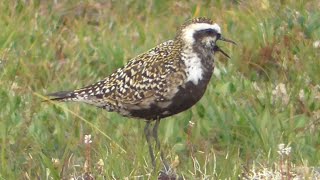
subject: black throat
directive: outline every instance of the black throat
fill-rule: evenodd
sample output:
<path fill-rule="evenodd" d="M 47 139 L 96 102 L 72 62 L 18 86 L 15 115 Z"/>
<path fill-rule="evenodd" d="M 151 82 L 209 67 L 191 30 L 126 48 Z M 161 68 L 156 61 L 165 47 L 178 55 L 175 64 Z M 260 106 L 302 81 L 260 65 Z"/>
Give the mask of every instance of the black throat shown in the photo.
<path fill-rule="evenodd" d="M 202 81 L 204 81 L 204 83 L 208 83 L 212 75 L 214 67 L 214 51 L 212 47 L 207 47 L 203 45 L 200 43 L 195 43 L 192 47 L 194 53 L 198 54 L 197 55 L 201 60 L 202 67 L 204 72 Z"/>

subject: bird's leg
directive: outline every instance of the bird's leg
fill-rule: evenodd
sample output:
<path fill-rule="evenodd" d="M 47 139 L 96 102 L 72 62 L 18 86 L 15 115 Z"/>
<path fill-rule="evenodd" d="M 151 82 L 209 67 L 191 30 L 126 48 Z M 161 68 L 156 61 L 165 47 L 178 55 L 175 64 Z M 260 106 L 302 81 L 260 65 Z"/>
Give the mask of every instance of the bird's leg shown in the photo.
<path fill-rule="evenodd" d="M 154 153 L 153 152 L 152 145 L 150 139 L 150 127 L 149 129 L 151 122 L 149 121 L 147 121 L 145 126 L 144 131 L 146 138 L 148 144 L 149 152 L 151 159 L 153 168 L 155 169 L 156 166 Z"/>
<path fill-rule="evenodd" d="M 153 136 L 156 142 L 156 148 L 159 152 L 160 150 L 160 156 L 163 163 L 165 167 L 166 172 L 168 169 L 169 171 L 169 166 L 165 159 L 163 152 L 161 149 L 160 142 L 158 136 L 158 128 L 160 123 L 160 119 L 157 119 L 153 128 Z"/>

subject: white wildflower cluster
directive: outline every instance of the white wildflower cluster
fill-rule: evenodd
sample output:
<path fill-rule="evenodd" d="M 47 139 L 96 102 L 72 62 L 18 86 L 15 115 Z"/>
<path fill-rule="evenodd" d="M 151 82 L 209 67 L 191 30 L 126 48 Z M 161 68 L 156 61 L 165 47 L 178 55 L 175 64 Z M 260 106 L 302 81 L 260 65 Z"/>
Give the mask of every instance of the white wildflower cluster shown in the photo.
<path fill-rule="evenodd" d="M 291 148 L 288 144 L 286 147 L 286 145 L 282 143 L 283 144 L 279 144 L 278 147 L 278 151 L 277 151 L 279 155 L 284 156 L 289 156 L 291 152 Z"/>
<path fill-rule="evenodd" d="M 54 167 L 57 168 L 60 164 L 60 160 L 57 158 L 52 158 L 51 160 Z"/>
<path fill-rule="evenodd" d="M 275 167 L 268 167 L 267 165 L 259 164 L 259 165 L 257 168 L 254 164 L 253 166 L 248 172 L 244 172 L 242 173 L 242 177 L 240 177 L 240 179 L 249 180 L 281 180 L 286 179 L 297 180 L 301 180 L 300 176 L 299 176 L 294 172 L 293 171 L 287 172 L 282 172 L 280 169 L 279 165 L 275 164 Z"/>
<path fill-rule="evenodd" d="M 99 174 L 103 174 L 105 164 L 104 163 L 103 159 L 99 159 L 99 160 L 96 164 L 96 168 L 99 173 Z"/>
<path fill-rule="evenodd" d="M 301 179 L 299 175 L 295 172 L 294 168 L 294 164 L 291 163 L 287 161 L 286 160 L 284 165 L 283 159 L 288 157 L 290 155 L 292 148 L 288 145 L 282 143 L 278 145 L 278 151 L 276 151 L 280 154 L 281 160 L 282 161 L 278 164 L 276 163 L 275 162 L 274 167 L 270 167 L 270 165 L 259 164 L 257 168 L 255 163 L 253 164 L 251 169 L 245 171 L 247 171 L 248 172 L 243 172 L 242 175 L 241 179 L 252 180 L 272 179 L 276 180 L 289 179 L 295 180 L 299 180 Z M 286 166 L 288 167 L 283 167 Z"/>
<path fill-rule="evenodd" d="M 91 144 L 92 142 L 91 138 L 91 134 L 87 135 L 85 135 L 84 139 L 84 143 L 87 144 Z"/>
<path fill-rule="evenodd" d="M 248 174 L 246 174 L 246 176 L 241 178 L 241 179 L 250 180 L 267 180 L 265 179 L 272 180 L 277 180 L 288 179 L 283 177 L 286 177 L 280 171 L 271 169 L 272 168 L 264 167 L 259 168 L 261 169 L 257 169 L 253 171 Z M 291 173 L 291 177 L 290 179 L 294 180 L 298 180 L 299 178 L 294 177 Z"/>

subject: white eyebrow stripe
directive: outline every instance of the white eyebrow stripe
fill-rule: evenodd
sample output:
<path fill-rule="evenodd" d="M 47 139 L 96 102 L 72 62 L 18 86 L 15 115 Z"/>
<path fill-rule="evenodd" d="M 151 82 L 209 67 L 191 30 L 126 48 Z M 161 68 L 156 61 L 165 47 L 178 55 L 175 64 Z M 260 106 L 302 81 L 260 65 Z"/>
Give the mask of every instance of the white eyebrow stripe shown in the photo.
<path fill-rule="evenodd" d="M 193 36 L 196 31 L 207 29 L 213 29 L 217 31 L 217 33 L 221 34 L 221 29 L 219 25 L 215 23 L 214 24 L 202 23 L 194 23 L 196 24 L 191 24 L 185 27 L 182 32 L 182 38 L 189 44 L 193 44 L 194 40 L 194 38 Z"/>

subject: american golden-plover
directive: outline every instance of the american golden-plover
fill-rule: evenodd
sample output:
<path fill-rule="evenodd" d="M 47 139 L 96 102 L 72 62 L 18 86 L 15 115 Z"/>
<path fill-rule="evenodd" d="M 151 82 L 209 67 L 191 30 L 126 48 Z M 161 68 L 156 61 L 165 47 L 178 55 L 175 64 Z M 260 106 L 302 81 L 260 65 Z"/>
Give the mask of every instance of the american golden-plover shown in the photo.
<path fill-rule="evenodd" d="M 156 164 L 151 141 L 152 136 L 155 140 L 156 149 L 160 151 L 160 157 L 166 168 L 169 168 L 160 149 L 160 143 L 158 137 L 158 127 L 161 119 L 184 111 L 191 107 L 199 101 L 204 94 L 213 72 L 214 68 L 214 56 L 215 52 L 220 52 L 229 58 L 229 56 L 216 45 L 218 40 L 229 42 L 235 44 L 233 41 L 223 38 L 221 34 L 221 30 L 219 25 L 214 23 L 209 19 L 201 17 L 190 20 L 184 23 L 177 31 L 175 38 L 160 44 L 146 52 L 132 59 L 123 67 L 118 69 L 113 73 L 100 81 L 86 87 L 70 91 L 63 91 L 50 94 L 51 100 L 84 102 L 104 109 L 108 111 L 118 112 L 121 115 L 145 120 L 146 124 L 144 131 L 148 145 L 153 168 Z M 155 122 L 153 128 L 151 124 L 154 120 Z"/>

